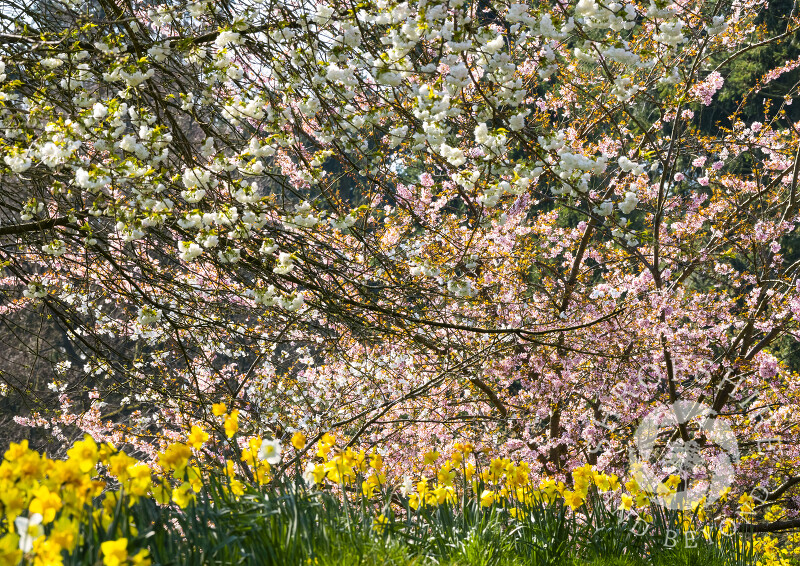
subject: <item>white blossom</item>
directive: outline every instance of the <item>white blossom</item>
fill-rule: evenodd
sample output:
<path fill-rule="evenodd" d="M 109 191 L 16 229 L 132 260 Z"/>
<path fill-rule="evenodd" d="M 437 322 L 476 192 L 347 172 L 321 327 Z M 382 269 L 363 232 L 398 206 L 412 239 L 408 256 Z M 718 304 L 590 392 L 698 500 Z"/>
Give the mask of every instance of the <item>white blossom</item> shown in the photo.
<path fill-rule="evenodd" d="M 620 210 L 623 214 L 628 215 L 635 209 L 639 201 L 636 193 L 632 192 L 626 192 L 624 201 L 618 205 Z"/>
<path fill-rule="evenodd" d="M 514 114 L 509 120 L 509 128 L 513 131 L 517 131 L 522 130 L 525 126 L 525 114 Z"/>
<path fill-rule="evenodd" d="M 499 35 L 484 46 L 484 51 L 493 54 L 502 49 L 505 44 L 505 40 L 503 35 Z"/>
<path fill-rule="evenodd" d="M 241 253 L 240 249 L 227 247 L 226 249 L 218 251 L 217 256 L 221 263 L 237 263 L 241 258 Z"/>
<path fill-rule="evenodd" d="M 21 173 L 27 170 L 31 167 L 32 163 L 31 159 L 24 153 L 13 155 L 8 155 L 4 157 L 4 161 L 14 173 Z"/>
<path fill-rule="evenodd" d="M 139 323 L 143 326 L 159 322 L 162 317 L 162 310 L 151 307 L 143 306 L 138 309 L 138 315 L 137 319 Z"/>
<path fill-rule="evenodd" d="M 294 265 L 293 261 L 294 259 L 292 254 L 285 252 L 281 252 L 278 258 L 278 262 L 275 268 L 273 268 L 273 272 L 277 274 L 287 274 L 293 269 Z"/>
<path fill-rule="evenodd" d="M 598 14 L 599 10 L 597 3 L 593 0 L 579 0 L 576 6 L 575 11 L 575 16 L 584 18 L 594 16 Z"/>
<path fill-rule="evenodd" d="M 440 153 L 449 163 L 455 167 L 461 166 L 466 162 L 466 158 L 462 150 L 450 146 L 443 142 L 440 147 Z"/>
<path fill-rule="evenodd" d="M 54 58 L 47 58 L 40 61 L 43 66 L 49 69 L 54 69 L 63 65 L 64 61 L 60 59 Z"/>
<path fill-rule="evenodd" d="M 613 211 L 613 201 L 604 201 L 603 203 L 593 209 L 594 212 L 600 216 L 609 216 Z"/>
<path fill-rule="evenodd" d="M 201 247 L 195 242 L 181 241 L 178 246 L 179 256 L 182 261 L 190 262 L 200 255 L 201 255 L 203 251 Z"/>
<path fill-rule="evenodd" d="M 237 45 L 241 43 L 241 38 L 240 34 L 235 32 L 226 30 L 219 33 L 217 37 L 214 42 L 217 47 L 222 48 L 230 44 Z"/>
<path fill-rule="evenodd" d="M 675 20 L 663 22 L 660 26 L 660 32 L 654 36 L 654 39 L 659 42 L 674 47 L 685 41 L 685 37 L 682 35 L 683 21 L 676 19 Z"/>
<path fill-rule="evenodd" d="M 41 248 L 44 253 L 51 255 L 55 257 L 59 257 L 66 252 L 66 246 L 65 242 L 59 239 L 54 239 L 54 240 L 45 245 Z"/>
<path fill-rule="evenodd" d="M 726 22 L 723 16 L 714 16 L 711 25 L 705 26 L 705 29 L 710 36 L 721 34 L 728 29 L 728 22 Z"/>
<path fill-rule="evenodd" d="M 183 183 L 188 189 L 201 188 L 208 188 L 212 185 L 211 176 L 212 175 L 211 171 L 197 167 L 195 168 L 189 168 L 185 169 L 182 178 Z"/>

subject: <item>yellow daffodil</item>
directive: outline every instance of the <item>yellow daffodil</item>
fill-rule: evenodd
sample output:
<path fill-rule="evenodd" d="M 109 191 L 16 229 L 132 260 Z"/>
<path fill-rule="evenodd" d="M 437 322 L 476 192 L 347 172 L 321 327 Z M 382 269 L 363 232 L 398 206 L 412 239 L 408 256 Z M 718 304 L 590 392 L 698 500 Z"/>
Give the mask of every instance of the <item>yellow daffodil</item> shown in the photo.
<path fill-rule="evenodd" d="M 184 508 L 188 506 L 194 499 L 194 494 L 190 483 L 185 482 L 172 491 L 172 499 L 179 507 Z"/>
<path fill-rule="evenodd" d="M 90 435 L 85 435 L 84 440 L 76 442 L 67 452 L 67 456 L 77 462 L 81 472 L 86 473 L 95 467 L 99 459 L 99 451 L 97 445 Z"/>
<path fill-rule="evenodd" d="M 209 434 L 197 425 L 192 425 L 190 434 L 188 435 L 187 440 L 188 445 L 195 449 L 200 449 L 205 443 L 209 438 Z"/>
<path fill-rule="evenodd" d="M 425 465 L 433 465 L 440 456 L 440 454 L 434 450 L 428 452 L 423 455 L 423 460 Z"/>
<path fill-rule="evenodd" d="M 126 562 L 128 557 L 127 549 L 128 541 L 126 538 L 121 538 L 116 540 L 112 540 L 101 543 L 101 550 L 103 557 L 103 566 L 119 566 Z"/>
<path fill-rule="evenodd" d="M 58 494 L 52 492 L 45 486 L 40 486 L 32 492 L 34 497 L 29 506 L 29 512 L 41 514 L 43 518 L 42 521 L 44 525 L 54 521 L 56 512 L 62 508 L 62 501 Z"/>
<path fill-rule="evenodd" d="M 291 444 L 295 449 L 300 450 L 304 448 L 306 444 L 307 440 L 306 436 L 300 431 L 296 431 L 293 435 L 291 439 Z"/>
<path fill-rule="evenodd" d="M 224 423 L 224 427 L 227 438 L 232 438 L 238 430 L 238 420 L 239 412 L 238 410 L 234 410 L 226 417 Z"/>
<path fill-rule="evenodd" d="M 61 516 L 56 520 L 50 533 L 49 538 L 54 541 L 62 548 L 72 551 L 78 541 L 80 527 L 76 520 L 70 518 L 65 516 Z"/>
<path fill-rule="evenodd" d="M 439 486 L 432 491 L 432 492 L 436 499 L 436 502 L 439 506 L 445 503 L 456 504 L 456 496 L 455 489 L 451 486 Z"/>
<path fill-rule="evenodd" d="M 151 484 L 151 470 L 147 465 L 140 463 L 128 466 L 127 470 L 128 480 L 126 487 L 129 494 L 136 497 L 145 495 L 149 489 Z"/>
<path fill-rule="evenodd" d="M 20 562 L 23 554 L 19 547 L 19 536 L 13 533 L 8 533 L 1 537 L 0 538 L 0 565 L 5 566 L 17 566 Z"/>
<path fill-rule="evenodd" d="M 626 510 L 631 510 L 631 509 L 633 505 L 633 499 L 630 495 L 624 494 L 621 497 L 621 501 L 620 508 Z"/>
<path fill-rule="evenodd" d="M 163 452 L 159 454 L 158 460 L 159 464 L 166 470 L 173 470 L 176 478 L 181 476 L 188 462 L 189 457 L 191 457 L 191 450 L 188 445 L 180 443 L 175 443 L 168 446 Z"/>
<path fill-rule="evenodd" d="M 33 551 L 34 557 L 33 562 L 33 566 L 58 566 L 63 564 L 62 552 L 62 548 L 54 539 L 47 537 L 42 537 L 34 541 Z"/>
<path fill-rule="evenodd" d="M 565 490 L 562 496 L 563 496 L 566 505 L 568 505 L 571 509 L 575 510 L 579 508 L 584 502 L 584 498 L 581 492 Z"/>
<path fill-rule="evenodd" d="M 151 489 L 153 497 L 160 504 L 164 505 L 170 502 L 172 494 L 172 489 L 166 481 L 162 481 L 153 485 Z"/>
<path fill-rule="evenodd" d="M 440 485 L 448 486 L 452 486 L 454 480 L 456 475 L 456 471 L 452 467 L 451 463 L 448 461 L 441 467 L 437 474 L 437 480 Z"/>
<path fill-rule="evenodd" d="M 141 549 L 136 555 L 129 557 L 129 560 L 132 566 L 150 566 L 152 562 L 149 557 L 149 551 L 145 549 Z"/>
<path fill-rule="evenodd" d="M 377 533 L 382 534 L 385 530 L 388 523 L 388 519 L 385 515 L 381 513 L 374 519 L 373 527 Z"/>

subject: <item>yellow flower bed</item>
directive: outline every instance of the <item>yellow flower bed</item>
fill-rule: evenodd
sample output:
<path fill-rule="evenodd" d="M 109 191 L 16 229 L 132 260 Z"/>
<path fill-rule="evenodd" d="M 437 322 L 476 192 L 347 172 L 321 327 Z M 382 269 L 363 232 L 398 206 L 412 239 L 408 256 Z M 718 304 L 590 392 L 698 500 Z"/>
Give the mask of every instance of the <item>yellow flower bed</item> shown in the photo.
<path fill-rule="evenodd" d="M 141 498 L 149 498 L 161 505 L 174 504 L 185 509 L 203 489 L 212 468 L 199 456 L 210 435 L 195 424 L 183 440 L 167 445 L 150 466 L 107 444 L 98 444 L 88 435 L 69 449 L 65 460 L 53 460 L 29 448 L 27 441 L 10 446 L 0 467 L 0 535 L 0 566 L 16 566 L 24 558 L 35 565 L 61 565 L 64 552 L 70 553 L 82 542 L 80 525 L 90 518 L 101 529 L 108 532 L 122 497 L 131 506 Z M 422 455 L 420 478 L 391 482 L 413 511 L 459 503 L 459 490 L 481 507 L 501 507 L 517 520 L 524 520 L 532 505 L 564 505 L 573 513 L 585 513 L 593 503 L 592 494 L 605 498 L 622 513 L 636 511 L 644 522 L 654 521 L 647 511 L 654 496 L 671 497 L 681 480 L 674 476 L 664 483 L 663 493 L 647 493 L 633 477 L 623 483 L 616 475 L 604 473 L 587 464 L 572 471 L 570 482 L 533 478 L 529 464 L 496 457 L 482 467 L 471 443 L 457 443 L 448 459 L 433 451 Z M 325 433 L 311 452 L 303 476 L 310 488 L 331 489 L 371 499 L 385 497 L 389 487 L 382 456 L 376 452 L 370 454 L 350 448 L 336 449 L 335 435 Z M 250 438 L 238 461 L 224 460 L 219 475 L 234 498 L 243 495 L 249 482 L 267 485 L 271 480 L 271 464 L 280 461 L 280 442 Z M 104 566 L 147 566 L 150 562 L 147 550 L 131 551 L 123 532 L 137 534 L 131 519 L 124 529 L 120 523 L 113 538 L 101 543 L 101 553 Z M 755 538 L 753 549 L 763 555 L 762 566 L 788 566 L 790 558 L 800 556 L 800 533 L 788 536 L 787 544 L 779 545 L 777 537 L 765 536 Z M 703 532 L 707 539 L 726 535 L 724 528 L 715 535 L 707 524 L 706 510 L 700 507 L 684 515 L 683 530 Z M 223 404 L 214 408 L 229 437 L 236 434 L 236 412 L 227 413 Z M 382 534 L 389 519 L 381 512 L 374 520 L 375 531 Z M 290 441 L 297 451 L 305 449 L 306 437 L 297 432 Z M 745 495 L 738 501 L 742 513 L 752 512 L 753 500 Z M 779 520 L 782 512 L 778 506 L 768 511 L 766 520 Z M 243 463 L 248 463 L 249 476 L 244 473 Z"/>

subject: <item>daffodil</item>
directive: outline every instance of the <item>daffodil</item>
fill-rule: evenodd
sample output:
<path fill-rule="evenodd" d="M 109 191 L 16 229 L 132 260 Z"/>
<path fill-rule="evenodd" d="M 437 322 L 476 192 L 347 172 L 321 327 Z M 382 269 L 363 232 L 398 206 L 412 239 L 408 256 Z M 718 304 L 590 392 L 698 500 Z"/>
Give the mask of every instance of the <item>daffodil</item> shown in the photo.
<path fill-rule="evenodd" d="M 293 435 L 291 439 L 291 444 L 295 449 L 300 450 L 304 448 L 307 440 L 305 435 L 300 431 L 296 431 Z"/>
<path fill-rule="evenodd" d="M 160 504 L 164 505 L 170 502 L 172 494 L 172 490 L 167 481 L 161 481 L 152 486 L 151 490 L 153 498 Z"/>
<path fill-rule="evenodd" d="M 126 562 L 128 557 L 127 546 L 129 541 L 125 538 L 119 538 L 121 539 L 106 541 L 100 544 L 103 557 L 103 566 L 119 566 Z"/>
<path fill-rule="evenodd" d="M 4 565 L 15 566 L 19 563 L 22 557 L 22 552 L 19 547 L 19 536 L 13 533 L 8 533 L 0 538 L 0 564 Z"/>
<path fill-rule="evenodd" d="M 55 522 L 48 538 L 56 542 L 62 548 L 72 551 L 78 540 L 80 526 L 75 519 L 71 519 L 66 516 L 61 516 Z"/>
<path fill-rule="evenodd" d="M 159 454 L 158 463 L 166 470 L 174 470 L 174 474 L 176 478 L 181 476 L 186 466 L 191 455 L 191 450 L 188 445 L 180 443 L 175 443 L 168 446 L 163 452 Z"/>
<path fill-rule="evenodd" d="M 152 562 L 149 557 L 149 551 L 145 549 L 141 549 L 136 555 L 128 557 L 132 566 L 150 566 Z"/>
<path fill-rule="evenodd" d="M 185 482 L 172 491 L 172 499 L 179 507 L 184 508 L 188 506 L 190 502 L 194 501 L 194 494 L 190 483 Z"/>
<path fill-rule="evenodd" d="M 145 496 L 151 484 L 151 470 L 146 464 L 138 463 L 127 467 L 128 481 L 126 485 L 128 493 L 134 497 Z"/>
<path fill-rule="evenodd" d="M 110 473 L 116 477 L 119 481 L 123 482 L 128 479 L 128 467 L 138 462 L 136 459 L 129 456 L 122 451 L 108 457 L 108 469 Z"/>
<path fill-rule="evenodd" d="M 34 555 L 33 566 L 59 566 L 63 564 L 62 553 L 62 547 L 52 538 L 41 537 L 34 541 L 33 550 Z"/>
<path fill-rule="evenodd" d="M 200 449 L 203 445 L 209 438 L 209 434 L 197 425 L 193 425 L 191 428 L 191 431 L 187 439 L 187 443 L 193 448 Z"/>
<path fill-rule="evenodd" d="M 633 503 L 633 499 L 630 495 L 624 494 L 621 496 L 621 500 L 620 509 L 629 510 L 632 508 Z"/>
<path fill-rule="evenodd" d="M 578 491 L 574 491 L 565 490 L 562 495 L 566 503 L 571 509 L 575 510 L 579 508 L 584 502 L 584 498 L 582 494 Z"/>
<path fill-rule="evenodd" d="M 603 473 L 599 473 L 594 476 L 594 482 L 600 492 L 606 492 L 614 489 L 614 485 L 619 484 L 616 480 L 616 476 L 612 475 L 607 475 Z"/>
<path fill-rule="evenodd" d="M 635 495 L 635 500 L 637 507 L 644 507 L 650 505 L 650 499 L 645 492 L 640 492 Z"/>
<path fill-rule="evenodd" d="M 239 410 L 234 410 L 226 417 L 224 423 L 224 427 L 227 438 L 232 438 L 239 428 L 238 423 Z"/>
<path fill-rule="evenodd" d="M 426 465 L 433 465 L 440 456 L 440 454 L 434 450 L 428 452 L 423 455 L 424 463 Z"/>
<path fill-rule="evenodd" d="M 319 484 L 324 480 L 326 473 L 327 473 L 323 464 L 314 464 L 313 462 L 309 462 L 304 470 L 303 477 L 306 482 L 306 485 L 311 486 Z"/>
<path fill-rule="evenodd" d="M 437 504 L 440 505 L 447 503 L 454 504 L 456 501 L 456 496 L 454 488 L 451 486 L 443 486 L 441 485 L 436 488 L 432 492 L 436 499 Z"/>
<path fill-rule="evenodd" d="M 264 440 L 259 449 L 258 455 L 259 459 L 267 462 L 268 464 L 273 465 L 279 464 L 281 460 L 281 442 L 277 439 L 272 440 Z"/>
<path fill-rule="evenodd" d="M 382 534 L 385 530 L 388 523 L 388 519 L 385 515 L 381 513 L 374 519 L 373 527 L 377 533 Z"/>
<path fill-rule="evenodd" d="M 54 520 L 56 512 L 61 509 L 62 505 L 61 499 L 57 493 L 53 493 L 45 486 L 41 486 L 33 490 L 34 499 L 30 502 L 29 511 L 34 514 L 38 514 L 42 516 L 42 523 L 47 524 Z"/>
<path fill-rule="evenodd" d="M 440 485 L 451 486 L 455 478 L 456 472 L 452 468 L 451 462 L 446 462 L 440 469 L 437 474 L 437 480 Z"/>
<path fill-rule="evenodd" d="M 326 433 L 319 441 L 317 446 L 318 448 L 316 455 L 321 458 L 325 458 L 331 450 L 335 442 L 335 438 L 331 433 Z"/>
<path fill-rule="evenodd" d="M 44 534 L 44 530 L 42 526 L 43 516 L 37 512 L 28 517 L 17 517 L 14 522 L 17 533 L 19 537 L 19 548 L 23 553 L 27 553 L 31 551 L 33 547 L 33 542 Z"/>
<path fill-rule="evenodd" d="M 75 460 L 78 464 L 81 472 L 86 473 L 94 468 L 99 459 L 99 450 L 97 445 L 90 435 L 85 435 L 84 440 L 76 442 L 67 452 L 68 457 Z"/>
<path fill-rule="evenodd" d="M 474 445 L 469 442 L 463 443 L 455 443 L 453 448 L 456 453 L 463 455 L 468 455 L 474 451 Z"/>

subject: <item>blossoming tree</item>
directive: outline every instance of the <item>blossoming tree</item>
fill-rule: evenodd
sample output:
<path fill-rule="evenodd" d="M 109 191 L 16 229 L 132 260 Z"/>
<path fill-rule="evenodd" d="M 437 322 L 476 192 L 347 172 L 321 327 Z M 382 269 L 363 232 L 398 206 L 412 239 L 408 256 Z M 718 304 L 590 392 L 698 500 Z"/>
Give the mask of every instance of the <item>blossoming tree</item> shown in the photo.
<path fill-rule="evenodd" d="M 8 322 L 29 312 L 43 313 L 66 334 L 70 348 L 52 362 L 62 409 L 55 415 L 28 415 L 19 422 L 54 427 L 57 437 L 77 428 L 149 451 L 152 439 L 209 418 L 214 401 L 238 408 L 241 432 L 279 437 L 299 428 L 313 440 L 334 429 L 350 443 L 388 443 L 398 467 L 409 453 L 469 437 L 503 454 L 536 461 L 544 473 L 561 473 L 587 461 L 606 469 L 624 469 L 632 433 L 653 407 L 688 400 L 706 404 L 732 427 L 743 455 L 737 490 L 770 485 L 769 501 L 788 501 L 798 480 L 798 383 L 777 352 L 780 340 L 793 340 L 800 314 L 800 286 L 793 232 L 799 221 L 800 129 L 791 104 L 798 88 L 787 82 L 800 60 L 766 71 L 743 97 L 749 102 L 778 80 L 788 85 L 780 98 L 769 98 L 759 119 L 735 114 L 707 131 L 698 126 L 731 68 L 752 48 L 790 41 L 800 21 L 788 13 L 779 34 L 757 25 L 767 2 L 533 2 L 453 0 L 142 2 L 32 0 L 8 3 L 0 23 L 0 176 L 0 259 L 4 269 L 2 314 Z M 681 424 L 673 435 L 710 450 L 696 427 Z M 7 395 L 41 393 L 11 375 L 5 374 Z M 86 387 L 95 390 L 86 412 L 75 405 Z M 120 407 L 112 420 L 102 404 Z"/>

